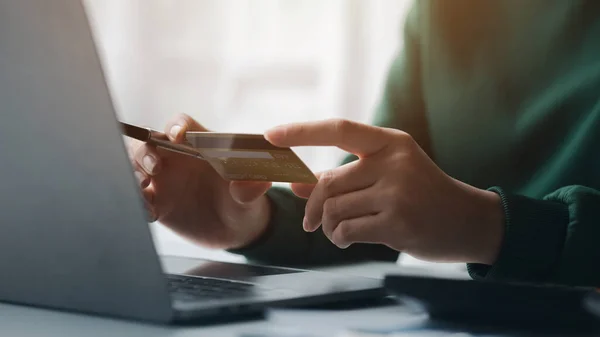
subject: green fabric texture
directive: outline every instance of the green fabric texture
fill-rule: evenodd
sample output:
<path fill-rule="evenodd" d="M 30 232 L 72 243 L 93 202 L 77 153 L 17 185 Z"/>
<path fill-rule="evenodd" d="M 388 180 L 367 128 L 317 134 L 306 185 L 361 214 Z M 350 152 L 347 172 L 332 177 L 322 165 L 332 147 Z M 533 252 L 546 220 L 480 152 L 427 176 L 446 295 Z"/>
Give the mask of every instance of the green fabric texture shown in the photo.
<path fill-rule="evenodd" d="M 558 1 L 536 0 L 505 0 L 501 1 L 455 0 L 449 1 L 419 0 L 414 2 L 403 29 L 403 48 L 391 65 L 385 88 L 372 124 L 404 130 L 411 134 L 433 160 L 449 175 L 479 188 L 492 190 L 501 195 L 507 220 L 505 237 L 499 257 L 494 266 L 468 265 L 472 277 L 482 279 L 530 281 L 600 286 L 600 130 L 600 2 L 580 0 Z M 304 202 L 285 189 L 278 188 L 268 192 L 275 208 L 268 233 L 252 246 L 234 251 L 261 262 L 277 261 L 283 264 L 317 264 L 351 262 L 363 259 L 394 261 L 399 254 L 386 247 L 355 245 L 345 250 L 336 249 L 319 231 L 310 234 L 302 232 Z M 342 164 L 356 159 L 349 155 Z"/>

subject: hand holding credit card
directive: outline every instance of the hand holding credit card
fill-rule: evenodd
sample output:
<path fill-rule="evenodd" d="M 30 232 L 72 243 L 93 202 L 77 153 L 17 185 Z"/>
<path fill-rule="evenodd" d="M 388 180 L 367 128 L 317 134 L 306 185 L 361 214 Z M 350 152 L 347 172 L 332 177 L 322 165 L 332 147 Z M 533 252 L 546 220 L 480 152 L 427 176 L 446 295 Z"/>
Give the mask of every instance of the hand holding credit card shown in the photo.
<path fill-rule="evenodd" d="M 313 184 L 317 182 L 316 177 L 300 158 L 295 154 L 291 148 L 274 146 L 261 135 L 257 134 L 246 134 L 207 132 L 187 132 L 185 141 L 182 145 L 171 142 L 165 134 L 151 129 L 121 122 L 121 127 L 124 135 L 164 149 L 195 157 L 208 162 L 224 180 L 251 181 L 259 181 L 301 183 Z"/>

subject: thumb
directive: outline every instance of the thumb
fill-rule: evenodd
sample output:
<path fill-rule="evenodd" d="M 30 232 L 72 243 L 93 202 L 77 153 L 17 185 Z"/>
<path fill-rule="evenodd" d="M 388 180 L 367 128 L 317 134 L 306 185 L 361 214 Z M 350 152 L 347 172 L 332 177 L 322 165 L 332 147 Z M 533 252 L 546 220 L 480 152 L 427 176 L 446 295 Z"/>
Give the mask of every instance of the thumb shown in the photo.
<path fill-rule="evenodd" d="M 186 114 L 180 114 L 170 122 L 167 125 L 165 129 L 165 133 L 173 143 L 180 143 L 184 141 L 185 137 L 185 133 L 189 131 L 209 131 L 193 118 Z"/>
<path fill-rule="evenodd" d="M 229 186 L 229 191 L 233 199 L 239 203 L 242 204 L 250 203 L 256 200 L 267 192 L 268 189 L 272 186 L 272 182 L 264 182 L 242 181 L 232 181 Z"/>

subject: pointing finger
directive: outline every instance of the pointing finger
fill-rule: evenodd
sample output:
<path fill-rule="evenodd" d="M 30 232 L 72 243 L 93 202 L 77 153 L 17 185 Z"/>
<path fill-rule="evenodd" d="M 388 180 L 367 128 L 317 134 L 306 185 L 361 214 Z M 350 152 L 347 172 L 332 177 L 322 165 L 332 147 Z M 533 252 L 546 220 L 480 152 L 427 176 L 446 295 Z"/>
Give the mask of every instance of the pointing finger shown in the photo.
<path fill-rule="evenodd" d="M 294 123 L 277 127 L 267 131 L 265 134 L 265 138 L 274 145 L 283 147 L 306 146 L 335 146 L 341 149 L 361 157 L 372 155 L 382 150 L 389 144 L 390 136 L 386 129 L 346 120 L 342 119 L 334 119 L 314 122 L 298 123 Z"/>

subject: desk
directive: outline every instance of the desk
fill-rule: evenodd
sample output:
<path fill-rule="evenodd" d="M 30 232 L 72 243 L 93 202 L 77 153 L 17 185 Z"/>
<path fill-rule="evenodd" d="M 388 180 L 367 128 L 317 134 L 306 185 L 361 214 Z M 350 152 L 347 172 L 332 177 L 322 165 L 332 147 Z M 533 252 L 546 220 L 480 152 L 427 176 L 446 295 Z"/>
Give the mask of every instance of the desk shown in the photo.
<path fill-rule="evenodd" d="M 181 337 L 202 336 L 237 337 L 249 333 L 264 331 L 280 331 L 286 327 L 281 320 L 259 320 L 222 325 L 193 327 L 174 327 L 162 326 L 69 313 L 5 304 L 0 304 L 0 336 L 38 337 L 45 336 L 55 337 L 76 336 L 105 337 L 109 336 L 130 337 Z M 325 268 L 327 270 L 350 274 L 379 277 L 390 271 L 408 273 L 414 273 L 420 271 L 405 269 L 399 270 L 397 264 L 373 263 L 372 264 L 330 268 Z M 298 326 L 305 326 L 308 332 L 312 332 L 316 320 L 304 317 L 309 320 L 306 324 L 299 322 Z M 402 320 L 402 314 L 406 309 L 399 306 L 389 308 L 392 310 L 398 310 L 398 319 Z M 364 309 L 367 315 L 372 309 L 376 316 L 381 307 L 371 309 Z M 286 337 L 284 333 L 279 337 Z"/>
<path fill-rule="evenodd" d="M 166 327 L 83 315 L 9 305 L 0 303 L 0 336 L 36 337 L 65 337 L 69 336 L 78 337 L 88 336 L 93 337 L 108 337 L 112 336 L 127 337 L 166 337 L 171 336 L 175 337 L 208 336 L 238 337 L 243 332 L 252 331 L 262 328 L 266 323 L 261 321 L 206 327 Z"/>

